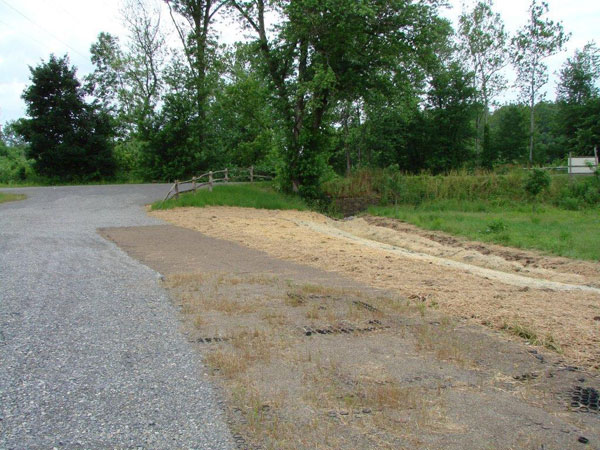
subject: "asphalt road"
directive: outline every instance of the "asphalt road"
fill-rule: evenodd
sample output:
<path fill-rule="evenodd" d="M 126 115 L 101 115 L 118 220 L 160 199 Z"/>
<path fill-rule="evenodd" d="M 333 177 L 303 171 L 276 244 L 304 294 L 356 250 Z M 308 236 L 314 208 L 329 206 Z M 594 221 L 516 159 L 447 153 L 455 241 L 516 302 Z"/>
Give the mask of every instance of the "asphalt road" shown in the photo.
<path fill-rule="evenodd" d="M 180 332 L 177 311 L 158 282 L 157 273 L 129 257 L 117 247 L 97 234 L 96 229 L 102 227 L 152 225 L 161 222 L 146 216 L 143 205 L 163 196 L 168 189 L 166 185 L 129 185 L 10 189 L 29 197 L 24 201 L 0 204 L 0 449 L 59 448 L 232 448 L 233 444 L 214 391 L 205 376 L 200 356 Z"/>

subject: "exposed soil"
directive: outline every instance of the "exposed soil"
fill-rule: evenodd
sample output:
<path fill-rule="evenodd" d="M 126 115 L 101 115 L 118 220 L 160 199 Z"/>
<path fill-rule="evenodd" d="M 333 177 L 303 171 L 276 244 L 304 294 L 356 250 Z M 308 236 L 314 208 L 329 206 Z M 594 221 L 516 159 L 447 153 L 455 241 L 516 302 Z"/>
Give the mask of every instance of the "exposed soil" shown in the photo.
<path fill-rule="evenodd" d="M 391 290 L 405 298 L 418 297 L 454 317 L 465 318 L 472 322 L 527 335 L 533 343 L 550 346 L 560 351 L 571 364 L 598 369 L 600 362 L 600 264 L 589 262 L 575 262 L 534 253 L 452 239 L 446 235 L 420 231 L 393 220 L 372 218 L 347 221 L 336 221 L 312 212 L 258 210 L 241 208 L 217 207 L 213 208 L 183 208 L 166 211 L 155 211 L 150 214 L 177 225 L 199 231 L 207 235 L 233 241 L 254 249 L 261 250 L 274 257 L 338 273 L 370 287 Z"/>
<path fill-rule="evenodd" d="M 460 318 L 449 317 L 422 288 L 404 296 L 398 289 L 378 289 L 344 275 L 282 260 L 255 249 L 174 226 L 102 229 L 101 233 L 146 264 L 160 271 L 183 315 L 185 332 L 203 354 L 227 401 L 230 425 L 240 448 L 342 448 L 346 449 L 399 448 L 508 448 L 557 449 L 581 447 L 580 437 L 589 441 L 588 448 L 600 448 L 600 415 L 594 410 L 574 403 L 572 391 L 594 394 L 600 387 L 599 375 L 570 366 L 561 355 L 543 348 L 535 349 L 523 341 Z M 297 225 L 288 227 L 290 239 L 318 232 Z M 341 238 L 321 234 L 316 243 L 323 247 L 322 240 L 339 246 Z M 366 262 L 370 264 L 379 249 L 363 245 Z M 360 243 L 346 242 L 348 252 Z M 239 228 L 231 227 L 231 236 L 239 236 Z M 223 212 L 214 209 L 208 220 Z M 287 240 L 276 240 L 282 247 Z"/>
<path fill-rule="evenodd" d="M 559 280 L 568 283 L 579 283 L 591 286 L 600 287 L 600 264 L 596 263 L 548 255 L 540 252 L 524 250 L 486 243 L 471 241 L 442 232 L 425 230 L 399 220 L 368 215 L 363 217 L 365 222 L 373 227 L 383 227 L 390 228 L 403 236 L 405 242 L 415 241 L 416 236 L 423 238 L 418 240 L 435 255 L 483 266 L 510 272 L 525 273 L 529 276 Z"/>

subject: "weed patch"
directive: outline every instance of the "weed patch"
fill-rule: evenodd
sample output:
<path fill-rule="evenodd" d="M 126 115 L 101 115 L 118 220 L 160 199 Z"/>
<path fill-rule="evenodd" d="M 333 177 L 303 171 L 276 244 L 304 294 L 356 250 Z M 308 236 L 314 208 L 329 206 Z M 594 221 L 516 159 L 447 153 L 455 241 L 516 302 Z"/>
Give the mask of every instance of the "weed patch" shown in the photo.
<path fill-rule="evenodd" d="M 6 202 L 17 201 L 25 199 L 26 197 L 25 195 L 15 194 L 0 193 L 0 204 Z"/>
<path fill-rule="evenodd" d="M 562 353 L 562 349 L 558 343 L 554 339 L 550 334 L 544 337 L 539 336 L 538 334 L 529 327 L 517 323 L 513 324 L 505 324 L 502 327 L 503 330 L 507 331 L 511 334 L 521 338 L 525 340 L 532 345 L 541 346 L 558 353 Z"/>

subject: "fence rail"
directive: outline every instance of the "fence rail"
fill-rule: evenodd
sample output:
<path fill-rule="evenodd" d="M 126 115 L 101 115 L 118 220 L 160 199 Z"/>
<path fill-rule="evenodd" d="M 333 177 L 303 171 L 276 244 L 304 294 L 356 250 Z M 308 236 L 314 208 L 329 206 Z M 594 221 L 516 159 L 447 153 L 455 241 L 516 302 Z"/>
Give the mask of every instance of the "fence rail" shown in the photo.
<path fill-rule="evenodd" d="M 210 171 L 201 175 L 193 177 L 192 179 L 183 181 L 175 180 L 175 182 L 163 200 L 163 202 L 172 198 L 179 198 L 179 195 L 188 192 L 194 192 L 198 189 L 208 186 L 209 191 L 212 192 L 214 185 L 222 183 L 228 183 L 232 181 L 243 181 L 240 179 L 246 179 L 252 182 L 259 179 L 264 180 L 269 180 L 274 179 L 272 175 L 256 173 L 256 169 L 252 166 L 249 168 L 238 168 L 231 170 L 227 168 L 217 171 Z"/>

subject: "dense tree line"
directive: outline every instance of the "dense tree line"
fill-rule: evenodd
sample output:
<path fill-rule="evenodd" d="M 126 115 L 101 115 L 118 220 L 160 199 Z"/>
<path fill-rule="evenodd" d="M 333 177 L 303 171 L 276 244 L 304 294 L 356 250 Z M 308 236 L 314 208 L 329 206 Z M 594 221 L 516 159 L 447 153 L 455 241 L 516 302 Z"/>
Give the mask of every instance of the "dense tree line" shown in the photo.
<path fill-rule="evenodd" d="M 123 16 L 130 33 L 126 43 L 104 32 L 90 48 L 95 71 L 79 82 L 67 58 L 52 57 L 32 71 L 31 85 L 24 93 L 29 117 L 12 126 L 28 143 L 19 142 L 19 161 L 31 160 L 38 174 L 70 179 L 102 178 L 113 175 L 148 180 L 184 178 L 209 169 L 252 165 L 276 172 L 283 188 L 317 199 L 322 179 L 363 167 L 396 167 L 401 171 L 442 173 L 462 167 L 493 167 L 502 164 L 549 163 L 563 158 L 570 152 L 590 154 L 600 135 L 600 99 L 597 84 L 600 73 L 600 53 L 592 42 L 567 59 L 561 71 L 557 97 L 552 102 L 542 96 L 549 77 L 545 59 L 561 50 L 569 37 L 560 24 L 548 19 L 548 5 L 532 0 L 528 22 L 511 38 L 490 0 L 481 0 L 463 11 L 456 31 L 440 14 L 439 0 L 286 0 L 167 0 L 168 17 L 161 17 L 158 5 L 145 0 L 126 0 Z M 222 18 L 239 23 L 248 39 L 233 46 L 223 46 L 216 37 L 215 22 Z M 169 48 L 162 31 L 166 22 L 171 24 L 180 42 L 179 49 Z M 519 89 L 520 102 L 497 107 L 497 101 L 509 89 Z M 506 80 L 504 69 L 511 63 L 518 76 L 514 87 Z M 10 146 L 6 135 L 0 147 L 0 172 Z M 27 177 L 27 169 L 12 169 L 16 176 Z"/>

